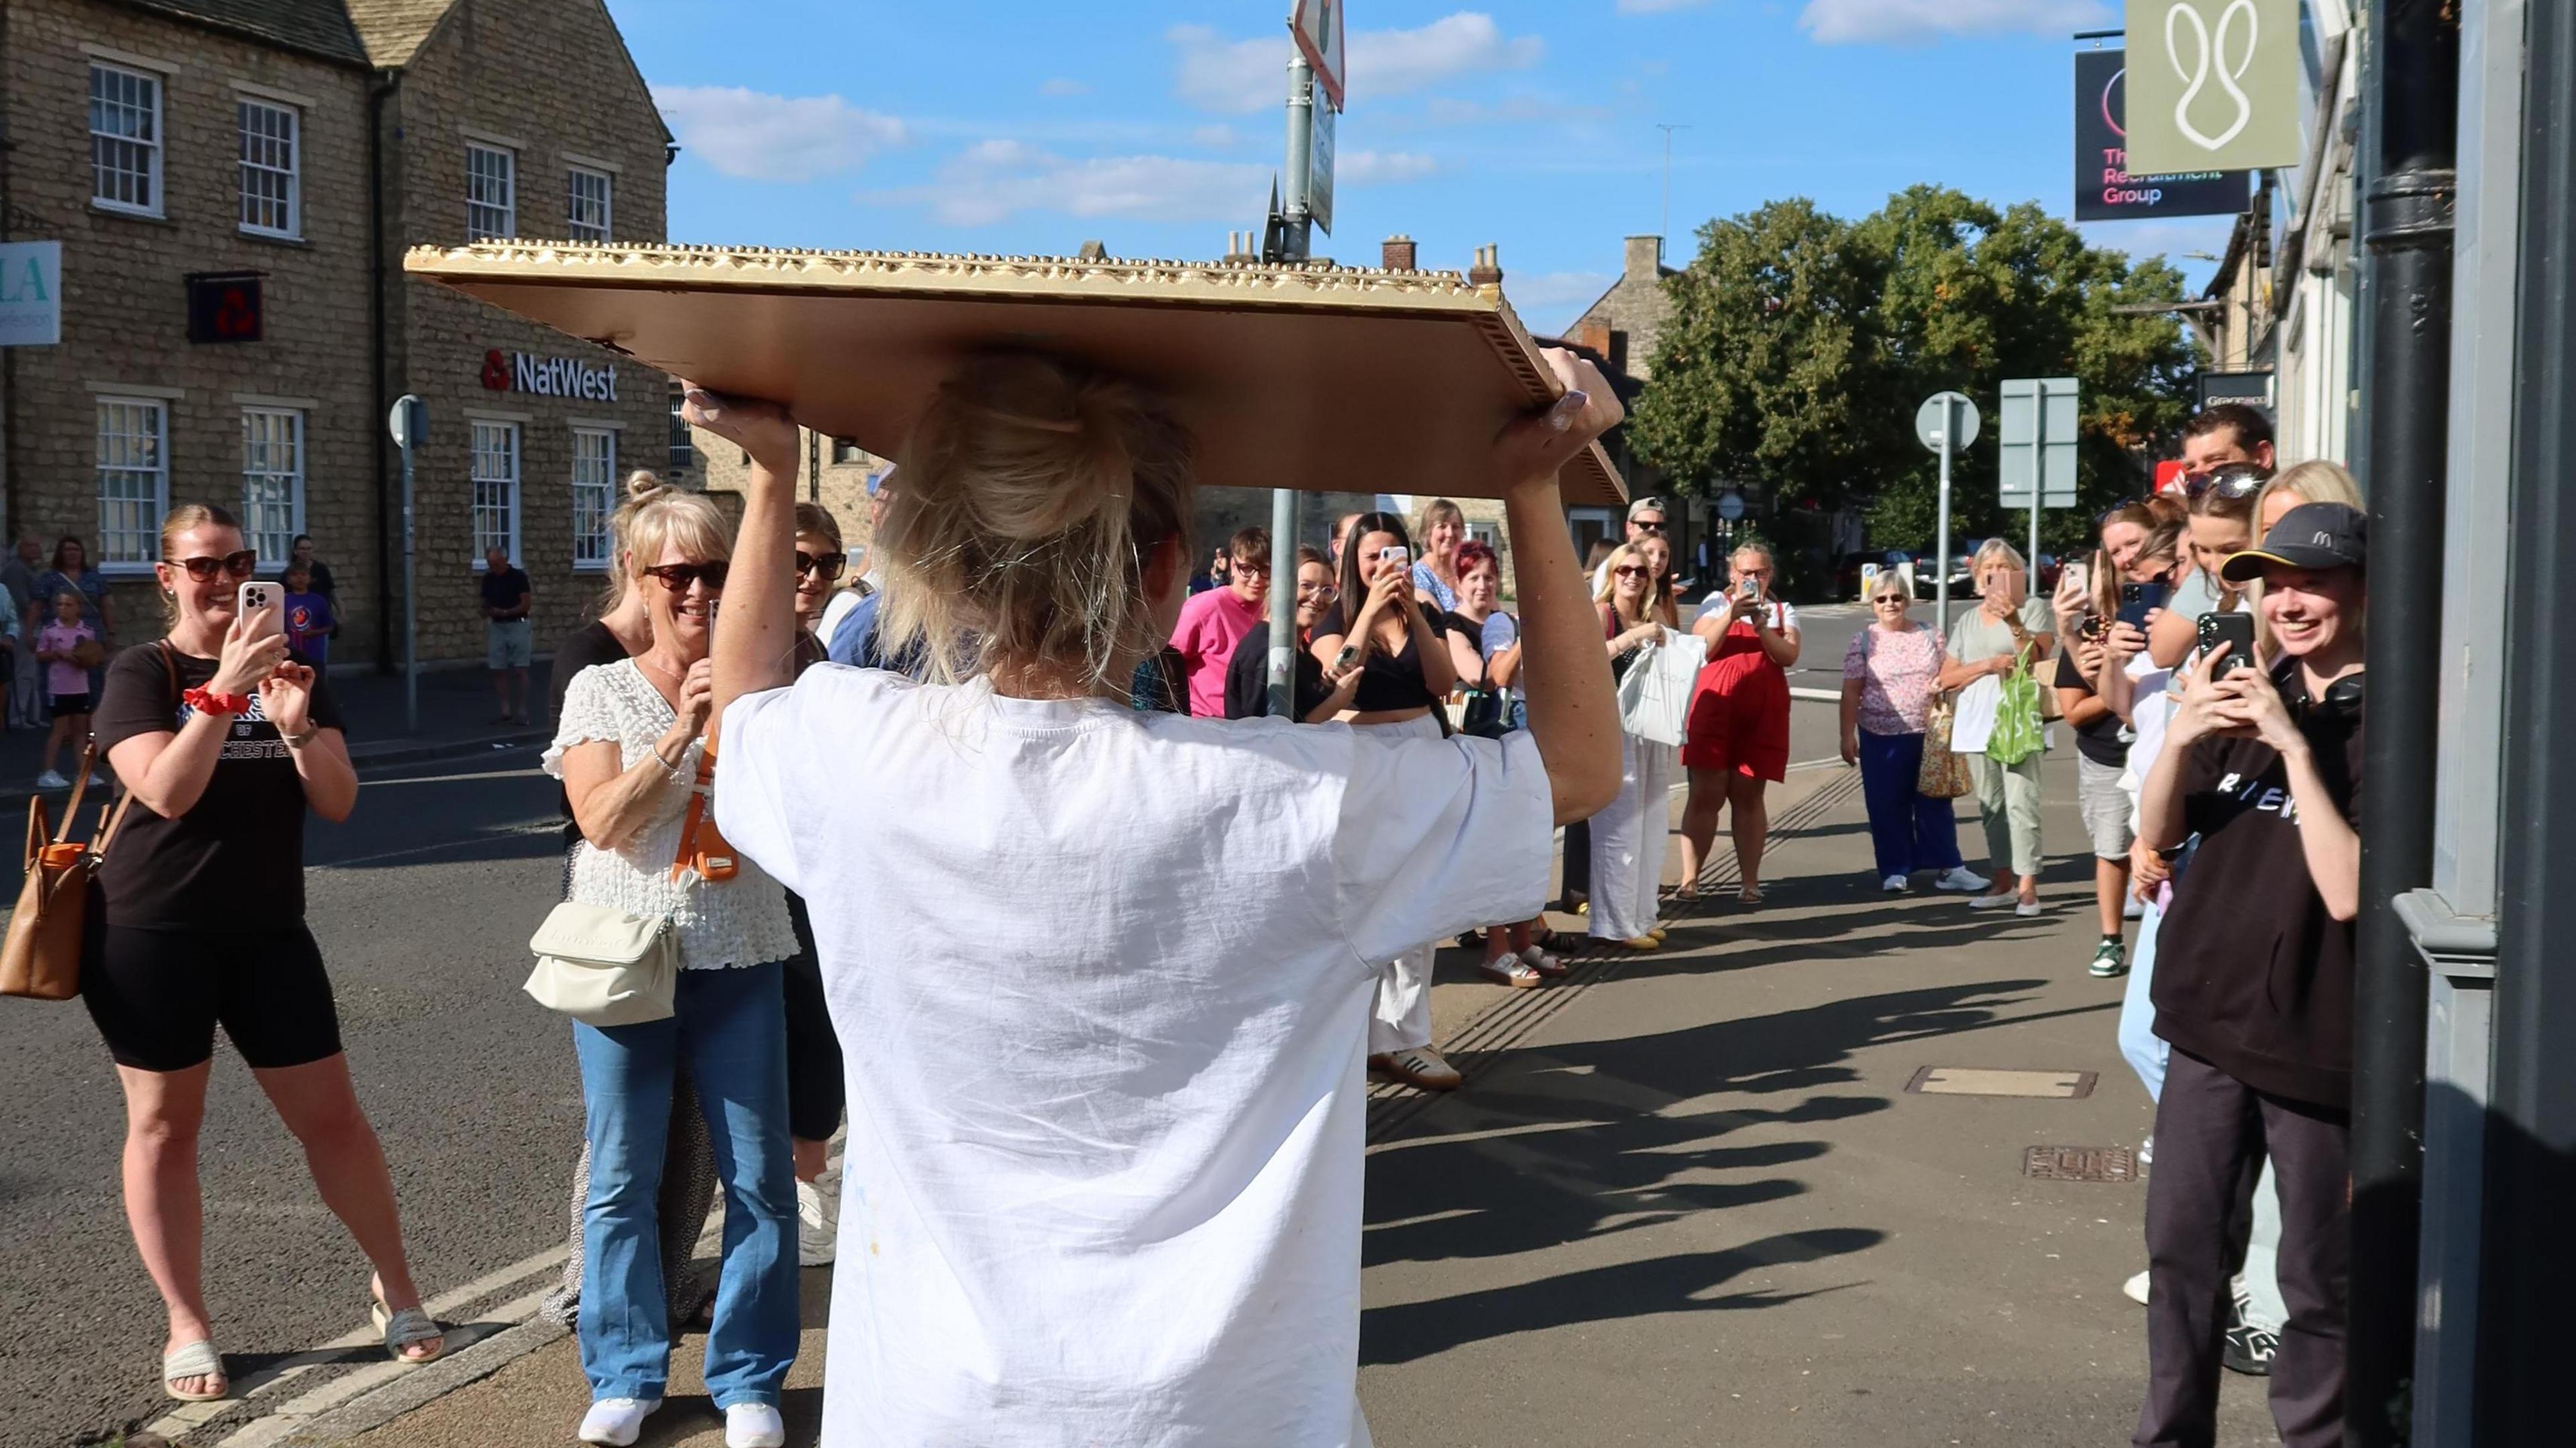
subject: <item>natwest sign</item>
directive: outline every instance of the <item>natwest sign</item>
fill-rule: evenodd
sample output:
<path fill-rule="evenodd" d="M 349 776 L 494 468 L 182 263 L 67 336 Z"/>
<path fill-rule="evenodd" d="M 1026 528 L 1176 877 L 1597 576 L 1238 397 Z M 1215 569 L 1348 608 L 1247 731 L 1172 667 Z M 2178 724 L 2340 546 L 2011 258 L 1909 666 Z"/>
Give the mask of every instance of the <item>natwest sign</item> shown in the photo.
<path fill-rule="evenodd" d="M 598 368 L 574 358 L 543 358 L 495 349 L 487 352 L 481 375 L 482 385 L 492 391 L 518 391 L 544 396 L 613 403 L 617 401 L 615 367 Z"/>

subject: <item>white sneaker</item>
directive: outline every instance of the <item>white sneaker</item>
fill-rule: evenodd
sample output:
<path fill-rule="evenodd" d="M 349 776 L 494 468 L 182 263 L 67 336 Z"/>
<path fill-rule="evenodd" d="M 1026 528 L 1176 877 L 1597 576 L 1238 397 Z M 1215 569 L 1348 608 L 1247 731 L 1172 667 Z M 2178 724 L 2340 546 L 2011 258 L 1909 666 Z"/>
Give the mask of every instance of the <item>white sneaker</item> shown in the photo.
<path fill-rule="evenodd" d="M 628 1448 L 637 1441 L 643 1421 L 661 1407 L 661 1399 L 641 1400 L 629 1398 L 611 1398 L 595 1401 L 585 1415 L 578 1433 L 581 1442 L 611 1448 Z"/>
<path fill-rule="evenodd" d="M 799 1260 L 800 1267 L 830 1266 L 835 1259 L 837 1247 L 837 1216 L 833 1194 L 827 1192 L 817 1183 L 799 1180 L 796 1184 Z"/>
<path fill-rule="evenodd" d="M 1951 869 L 1936 880 L 1935 887 L 1943 891 L 1972 892 L 1985 890 L 1990 882 L 1987 878 L 1971 873 L 1963 865 Z"/>
<path fill-rule="evenodd" d="M 747 1402 L 730 1405 L 725 1411 L 726 1422 L 725 1441 L 727 1448 L 783 1448 L 785 1436 L 782 1418 L 777 1408 L 767 1403 Z"/>
<path fill-rule="evenodd" d="M 1882 879 L 1881 887 L 1884 892 L 1892 894 L 1906 893 L 1908 886 L 1907 877 L 1901 874 L 1889 874 Z"/>
<path fill-rule="evenodd" d="M 2036 901 L 2016 902 L 2014 912 L 2017 917 L 2036 917 L 2042 914 L 2044 907 Z"/>
<path fill-rule="evenodd" d="M 70 781 L 58 771 L 49 769 L 37 776 L 35 783 L 37 788 L 47 790 L 70 788 Z"/>
<path fill-rule="evenodd" d="M 1974 896 L 1966 902 L 1970 909 L 1983 911 L 2019 906 L 2018 892 L 2008 891 Z"/>
<path fill-rule="evenodd" d="M 2150 1272 L 2141 1271 L 2126 1281 L 2123 1287 L 2123 1294 L 2140 1305 L 2148 1305 L 2150 1298 Z"/>

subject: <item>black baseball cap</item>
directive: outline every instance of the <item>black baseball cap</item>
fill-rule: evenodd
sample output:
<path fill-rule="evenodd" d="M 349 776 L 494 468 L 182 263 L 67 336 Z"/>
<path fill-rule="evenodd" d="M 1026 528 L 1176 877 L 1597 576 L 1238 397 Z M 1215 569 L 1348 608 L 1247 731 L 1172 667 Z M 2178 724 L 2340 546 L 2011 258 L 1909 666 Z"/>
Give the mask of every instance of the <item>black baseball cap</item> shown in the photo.
<path fill-rule="evenodd" d="M 2338 503 L 2307 503 L 2294 508 L 2276 523 L 2260 547 L 2231 555 L 2221 567 L 2222 577 L 2234 584 L 2257 579 L 2267 563 L 2315 572 L 2345 567 L 2361 568 L 2366 565 L 2367 518 L 2360 510 Z"/>

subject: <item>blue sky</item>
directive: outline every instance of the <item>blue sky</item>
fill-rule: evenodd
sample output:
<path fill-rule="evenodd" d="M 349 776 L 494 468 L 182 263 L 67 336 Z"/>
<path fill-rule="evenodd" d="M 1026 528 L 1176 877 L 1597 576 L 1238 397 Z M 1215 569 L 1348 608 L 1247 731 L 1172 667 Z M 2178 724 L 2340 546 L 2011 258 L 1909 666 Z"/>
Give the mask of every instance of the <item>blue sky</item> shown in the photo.
<path fill-rule="evenodd" d="M 1540 331 L 1566 325 L 1618 270 L 1622 236 L 1661 229 L 1665 142 L 1657 123 L 1673 124 L 1669 261 L 1683 261 L 1698 223 L 1796 194 L 1855 217 L 1915 181 L 1939 181 L 2000 203 L 2035 198 L 2061 216 L 2071 207 L 2071 33 L 2118 26 L 2114 6 L 2082 0 L 1349 0 L 1351 90 L 1338 132 L 1337 228 L 1316 253 L 1373 266 L 1383 236 L 1412 234 L 1426 266 L 1465 268 L 1478 244 L 1499 244 L 1507 295 Z M 1097 237 L 1116 255 L 1214 257 L 1230 231 L 1257 225 L 1283 151 L 1287 2 L 1073 4 L 996 0 L 895 4 L 778 0 L 718 8 L 698 0 L 608 0 L 684 151 L 671 174 L 669 232 L 676 241 L 1055 254 Z M 2174 257 L 2198 283 L 2212 268 L 2182 257 L 2224 247 L 2225 217 L 2088 226 L 2097 244 Z"/>

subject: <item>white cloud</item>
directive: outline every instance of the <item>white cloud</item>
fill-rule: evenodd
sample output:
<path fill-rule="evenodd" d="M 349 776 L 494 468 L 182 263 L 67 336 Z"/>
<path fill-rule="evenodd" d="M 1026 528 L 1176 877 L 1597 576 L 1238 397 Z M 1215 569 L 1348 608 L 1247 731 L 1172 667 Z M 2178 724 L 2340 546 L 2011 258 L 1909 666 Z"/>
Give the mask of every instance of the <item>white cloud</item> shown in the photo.
<path fill-rule="evenodd" d="M 1054 78 L 1046 81 L 1039 87 L 1041 95 L 1052 97 L 1076 97 L 1090 94 L 1092 88 L 1086 83 L 1071 78 Z"/>
<path fill-rule="evenodd" d="M 1270 169 L 1263 165 L 1144 155 L 1068 159 L 1015 140 L 990 140 L 968 148 L 945 164 L 934 184 L 861 196 L 861 200 L 882 204 L 926 206 L 941 223 L 962 226 L 986 226 L 1023 212 L 1051 212 L 1086 218 L 1112 217 L 1167 222 L 1256 219 L 1266 199 Z"/>
<path fill-rule="evenodd" d="M 1354 186 L 1384 185 L 1420 180 L 1433 174 L 1438 166 L 1432 157 L 1417 153 L 1353 150 L 1336 153 L 1334 170 L 1337 182 Z"/>
<path fill-rule="evenodd" d="M 1462 10 L 1412 30 L 1353 31 L 1346 44 L 1350 86 L 1353 93 L 1372 99 L 1410 93 L 1455 76 L 1532 68 L 1544 57 L 1544 43 L 1534 36 L 1507 37 L 1489 14 Z M 1165 32 L 1180 57 L 1176 90 L 1183 100 L 1213 112 L 1246 114 L 1283 103 L 1290 43 L 1284 36 L 1227 41 L 1208 25 L 1184 24 Z"/>
<path fill-rule="evenodd" d="M 1229 149 L 1241 143 L 1242 138 L 1232 125 L 1221 123 L 1213 123 L 1195 127 L 1191 133 L 1191 139 L 1195 144 L 1212 149 Z"/>
<path fill-rule="evenodd" d="M 1947 34 L 2029 33 L 2062 36 L 2070 30 L 2112 24 L 2119 18 L 2114 8 L 2100 0 L 1808 0 L 1798 22 L 1819 44 L 1921 41 Z"/>
<path fill-rule="evenodd" d="M 857 170 L 881 150 L 904 144 L 909 134 L 900 119 L 861 110 L 837 95 L 786 98 L 738 87 L 683 87 L 656 89 L 655 101 L 682 144 L 727 176 L 796 183 L 827 174 Z"/>

